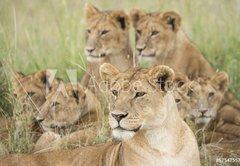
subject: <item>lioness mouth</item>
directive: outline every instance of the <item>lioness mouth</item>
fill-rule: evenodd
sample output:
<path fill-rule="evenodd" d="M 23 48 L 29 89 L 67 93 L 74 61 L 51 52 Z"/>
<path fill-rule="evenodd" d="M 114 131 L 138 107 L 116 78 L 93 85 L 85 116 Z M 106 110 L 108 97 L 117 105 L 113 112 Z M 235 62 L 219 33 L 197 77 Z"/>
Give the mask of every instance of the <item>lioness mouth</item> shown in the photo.
<path fill-rule="evenodd" d="M 119 129 L 123 130 L 136 132 L 140 130 L 139 129 L 142 127 L 140 126 L 135 129 L 130 130 L 123 128 L 120 126 L 119 126 L 114 129 Z"/>

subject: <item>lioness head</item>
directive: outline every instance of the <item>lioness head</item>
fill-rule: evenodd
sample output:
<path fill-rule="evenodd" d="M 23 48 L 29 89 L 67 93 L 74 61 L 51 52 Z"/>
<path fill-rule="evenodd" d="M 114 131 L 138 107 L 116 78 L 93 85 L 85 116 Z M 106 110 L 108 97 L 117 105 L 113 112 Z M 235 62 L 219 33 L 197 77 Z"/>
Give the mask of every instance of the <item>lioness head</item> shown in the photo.
<path fill-rule="evenodd" d="M 53 130 L 57 128 L 68 127 L 75 124 L 79 121 L 81 117 L 93 110 L 95 110 L 96 112 L 96 107 L 100 107 L 100 103 L 99 102 L 96 98 L 93 102 L 89 100 L 93 100 L 92 94 L 90 94 L 91 92 L 83 87 L 78 83 L 77 84 L 67 83 L 65 84 L 61 83 L 59 87 L 56 91 L 52 92 L 47 96 L 47 100 L 46 101 L 42 107 L 37 117 L 37 119 L 41 121 L 42 128 L 46 131 Z"/>
<path fill-rule="evenodd" d="M 101 77 L 106 83 L 109 89 L 110 95 L 110 109 L 109 122 L 113 132 L 112 132 L 115 137 L 122 139 L 126 139 L 132 137 L 137 132 L 141 130 L 152 129 L 162 124 L 167 119 L 168 111 L 165 110 L 163 104 L 163 98 L 165 95 L 174 78 L 174 73 L 172 69 L 166 66 L 157 66 L 149 70 L 145 69 L 135 69 L 123 72 L 118 72 L 120 71 L 110 64 L 104 63 L 100 68 L 100 73 Z"/>
<path fill-rule="evenodd" d="M 147 61 L 153 61 L 158 57 L 164 58 L 169 52 L 175 49 L 176 41 L 176 34 L 179 30 L 181 22 L 181 18 L 180 15 L 173 11 L 164 12 L 160 13 L 160 12 L 147 13 L 140 9 L 131 9 L 130 14 L 136 34 L 136 52 L 140 61 L 142 60 Z"/>
<path fill-rule="evenodd" d="M 207 124 L 212 120 L 216 118 L 217 112 L 219 108 L 222 101 L 224 95 L 228 88 L 228 75 L 224 72 L 220 72 L 209 78 L 207 78 L 201 77 L 190 83 L 190 89 L 188 93 L 190 97 L 191 103 L 192 104 L 191 108 L 191 115 L 194 120 L 196 124 L 206 125 Z"/>
<path fill-rule="evenodd" d="M 85 48 L 85 52 L 87 56 L 87 60 L 90 62 L 96 62 L 100 61 L 109 56 L 118 55 L 118 53 L 127 47 L 129 43 L 129 28 L 130 20 L 128 16 L 125 12 L 121 10 L 111 11 L 101 11 L 95 7 L 89 4 L 85 4 L 85 11 L 87 26 L 87 40 Z"/>
<path fill-rule="evenodd" d="M 26 76 L 20 73 L 16 72 L 14 72 L 12 76 L 13 78 L 13 87 L 14 93 L 18 99 L 19 98 L 25 105 L 31 106 L 29 108 L 34 111 L 39 109 L 38 108 L 46 101 L 46 96 L 52 89 L 57 87 L 60 81 L 61 80 L 55 79 L 53 73 L 48 70 L 42 70 L 44 71 L 39 71 L 32 74 L 26 75 Z"/>

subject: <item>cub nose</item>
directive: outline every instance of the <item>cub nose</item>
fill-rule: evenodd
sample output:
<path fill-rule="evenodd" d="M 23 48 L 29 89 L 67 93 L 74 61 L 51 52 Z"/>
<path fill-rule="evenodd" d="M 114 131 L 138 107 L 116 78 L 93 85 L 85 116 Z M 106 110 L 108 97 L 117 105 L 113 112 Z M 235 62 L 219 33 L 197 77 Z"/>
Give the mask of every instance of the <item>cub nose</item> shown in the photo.
<path fill-rule="evenodd" d="M 95 49 L 96 48 L 90 47 L 86 47 L 85 50 L 90 53 L 92 53 Z"/>
<path fill-rule="evenodd" d="M 136 47 L 137 51 L 139 51 L 140 54 L 146 47 L 145 45 L 137 45 Z"/>
<path fill-rule="evenodd" d="M 208 110 L 209 109 L 203 109 L 199 110 L 200 114 L 201 112 L 203 116 Z"/>
<path fill-rule="evenodd" d="M 113 112 L 111 113 L 112 117 L 114 117 L 119 123 L 123 118 L 127 117 L 128 113 L 120 112 Z"/>

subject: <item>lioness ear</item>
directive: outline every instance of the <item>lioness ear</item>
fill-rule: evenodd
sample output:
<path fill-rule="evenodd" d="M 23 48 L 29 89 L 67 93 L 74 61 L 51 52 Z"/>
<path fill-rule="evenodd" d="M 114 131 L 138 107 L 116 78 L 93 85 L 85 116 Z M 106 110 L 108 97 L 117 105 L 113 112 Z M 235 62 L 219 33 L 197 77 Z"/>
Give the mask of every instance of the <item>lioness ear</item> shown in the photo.
<path fill-rule="evenodd" d="M 182 92 L 187 92 L 188 88 L 188 84 L 189 80 L 188 80 L 187 76 L 181 73 L 177 72 L 178 73 L 175 73 L 174 85 L 177 89 L 178 90 Z"/>
<path fill-rule="evenodd" d="M 169 90 L 169 88 L 171 88 L 175 75 L 173 70 L 167 66 L 161 65 L 159 65 L 149 70 L 150 82 L 150 83 L 160 85 L 160 89 L 165 92 Z"/>
<path fill-rule="evenodd" d="M 100 12 L 96 7 L 88 3 L 86 3 L 84 8 L 85 12 L 85 16 L 87 20 L 88 19 L 97 14 Z"/>
<path fill-rule="evenodd" d="M 131 20 L 133 24 L 134 28 L 136 28 L 138 23 L 140 19 L 146 15 L 146 14 L 143 10 L 135 8 L 133 8 L 132 10 L 131 8 L 130 14 Z"/>
<path fill-rule="evenodd" d="M 118 74 L 119 74 L 119 70 L 109 63 L 105 63 L 101 65 L 100 68 L 100 76 L 103 81 L 108 82 L 109 82 L 111 78 Z"/>
<path fill-rule="evenodd" d="M 179 30 L 181 23 L 181 18 L 179 14 L 173 11 L 169 11 L 164 13 L 163 12 L 161 20 L 163 21 L 163 25 L 167 28 L 169 28 L 175 32 L 177 32 Z"/>
<path fill-rule="evenodd" d="M 119 25 L 121 29 L 126 30 L 124 29 L 129 29 L 130 21 L 129 17 L 125 12 L 120 10 L 121 11 L 114 11 L 110 14 L 112 19 L 116 21 L 114 22 L 118 23 L 116 24 Z"/>
<path fill-rule="evenodd" d="M 213 77 L 212 75 L 211 82 L 216 85 L 217 85 L 220 91 L 224 93 L 228 90 L 229 80 L 227 73 L 223 72 L 220 72 L 216 73 Z"/>

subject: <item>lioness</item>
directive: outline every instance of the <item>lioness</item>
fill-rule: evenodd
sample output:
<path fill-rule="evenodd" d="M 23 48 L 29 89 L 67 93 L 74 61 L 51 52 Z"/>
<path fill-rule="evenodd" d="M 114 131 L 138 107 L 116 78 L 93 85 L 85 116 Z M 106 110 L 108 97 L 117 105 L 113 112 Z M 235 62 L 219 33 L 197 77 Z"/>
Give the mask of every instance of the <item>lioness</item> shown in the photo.
<path fill-rule="evenodd" d="M 101 11 L 95 7 L 89 4 L 85 4 L 85 13 L 87 25 L 87 39 L 85 48 L 85 52 L 87 59 L 88 63 L 88 67 L 86 73 L 81 81 L 82 85 L 83 85 L 89 88 L 93 91 L 98 89 L 99 84 L 101 80 L 99 74 L 99 67 L 102 63 L 107 62 L 115 65 L 121 70 L 125 70 L 133 67 L 133 59 L 132 50 L 130 46 L 129 35 L 130 20 L 128 15 L 124 11 L 120 10 L 110 11 Z"/>
<path fill-rule="evenodd" d="M 167 93 L 168 85 L 167 81 L 173 81 L 174 77 L 173 70 L 165 66 L 157 66 L 149 70 L 137 69 L 121 72 L 110 64 L 103 64 L 100 68 L 100 72 L 102 77 L 108 86 L 111 94 L 109 118 L 109 122 L 112 129 L 112 134 L 123 141 L 116 143 L 108 143 L 90 147 L 83 147 L 75 150 L 59 151 L 37 154 L 28 155 L 24 154 L 19 154 L 0 158 L 3 165 L 12 165 L 16 164 L 21 165 L 85 165 L 103 165 L 130 166 L 134 165 L 143 166 L 150 165 L 154 166 L 159 165 L 180 165 L 185 166 L 200 165 L 199 153 L 196 141 L 194 136 L 190 129 L 184 122 L 179 115 L 174 99 L 170 92 Z"/>

